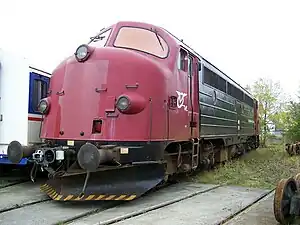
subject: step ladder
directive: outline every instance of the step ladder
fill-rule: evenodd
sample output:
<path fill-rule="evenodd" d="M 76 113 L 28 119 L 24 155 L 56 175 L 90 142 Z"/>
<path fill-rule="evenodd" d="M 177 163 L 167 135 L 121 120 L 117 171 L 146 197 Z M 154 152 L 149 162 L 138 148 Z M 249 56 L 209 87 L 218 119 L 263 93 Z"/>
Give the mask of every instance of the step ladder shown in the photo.
<path fill-rule="evenodd" d="M 191 140 L 192 144 L 192 169 L 194 170 L 198 167 L 199 161 L 199 157 L 200 145 L 199 140 L 198 138 L 194 138 Z"/>

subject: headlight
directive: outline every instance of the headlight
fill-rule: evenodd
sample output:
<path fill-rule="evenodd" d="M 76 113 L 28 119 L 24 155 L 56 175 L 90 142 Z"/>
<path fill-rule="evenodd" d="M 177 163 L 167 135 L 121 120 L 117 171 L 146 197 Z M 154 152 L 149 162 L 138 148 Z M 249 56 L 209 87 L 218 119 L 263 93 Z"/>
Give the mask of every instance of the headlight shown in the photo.
<path fill-rule="evenodd" d="M 46 114 L 49 108 L 49 104 L 47 100 L 43 99 L 42 99 L 39 104 L 38 106 L 38 110 L 43 114 Z"/>
<path fill-rule="evenodd" d="M 130 100 L 125 96 L 121 96 L 117 101 L 116 107 L 121 111 L 124 111 L 128 109 L 130 105 Z"/>
<path fill-rule="evenodd" d="M 88 58 L 89 54 L 89 49 L 87 45 L 80 45 L 77 49 L 75 53 L 75 56 L 78 62 L 79 60 L 80 62 L 84 61 Z"/>

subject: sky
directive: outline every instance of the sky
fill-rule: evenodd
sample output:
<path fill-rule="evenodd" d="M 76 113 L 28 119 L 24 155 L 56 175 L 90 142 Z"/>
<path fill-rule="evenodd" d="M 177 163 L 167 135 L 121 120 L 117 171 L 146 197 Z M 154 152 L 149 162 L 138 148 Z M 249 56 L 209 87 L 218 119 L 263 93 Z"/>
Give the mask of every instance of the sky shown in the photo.
<path fill-rule="evenodd" d="M 53 0 L 49 1 L 33 0 L 0 0 L 0 47 L 17 53 L 29 59 L 32 66 L 45 70 L 51 73 L 61 60 L 72 54 L 80 44 L 85 43 L 103 27 L 107 27 L 116 22 L 124 20 L 146 22 L 163 27 L 181 39 L 201 55 L 243 86 L 253 83 L 257 79 L 263 77 L 270 78 L 275 81 L 279 81 L 284 91 L 294 97 L 300 86 L 300 73 L 298 67 L 300 59 L 300 31 L 299 27 L 300 17 L 300 2 L 296 0 L 277 1 L 273 0 L 191 0 L 153 0 L 149 1 L 125 0 L 111 0 L 107 1 L 93 0 Z"/>

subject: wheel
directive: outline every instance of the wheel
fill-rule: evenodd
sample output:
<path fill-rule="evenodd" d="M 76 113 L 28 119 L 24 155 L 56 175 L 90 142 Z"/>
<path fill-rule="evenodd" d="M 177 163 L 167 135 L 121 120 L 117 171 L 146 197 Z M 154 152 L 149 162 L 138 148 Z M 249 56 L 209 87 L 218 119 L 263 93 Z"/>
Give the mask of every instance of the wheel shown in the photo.
<path fill-rule="evenodd" d="M 296 143 L 295 146 L 295 151 L 298 156 L 300 153 L 300 148 L 299 143 Z"/>
<path fill-rule="evenodd" d="M 296 181 L 300 182 L 300 173 L 299 173 L 295 175 L 294 178 L 296 182 L 298 182 Z"/>
<path fill-rule="evenodd" d="M 294 178 L 297 184 L 298 192 L 300 189 L 300 173 L 299 173 L 295 175 Z"/>
<path fill-rule="evenodd" d="M 292 150 L 292 155 L 296 155 L 297 153 L 297 145 L 295 144 L 292 145 L 292 149 L 291 152 Z"/>
<path fill-rule="evenodd" d="M 289 152 L 290 156 L 291 156 L 295 155 L 294 144 L 291 144 L 289 147 Z"/>
<path fill-rule="evenodd" d="M 290 215 L 290 206 L 292 197 L 296 194 L 297 188 L 297 184 L 293 177 L 288 179 L 283 179 L 278 182 L 275 192 L 273 204 L 274 214 L 277 221 L 281 224 L 288 224 L 292 221 L 294 220 L 294 215 Z"/>
<path fill-rule="evenodd" d="M 292 146 L 293 145 L 287 144 L 286 143 L 285 149 L 287 153 L 291 156 L 292 154 L 291 150 Z"/>

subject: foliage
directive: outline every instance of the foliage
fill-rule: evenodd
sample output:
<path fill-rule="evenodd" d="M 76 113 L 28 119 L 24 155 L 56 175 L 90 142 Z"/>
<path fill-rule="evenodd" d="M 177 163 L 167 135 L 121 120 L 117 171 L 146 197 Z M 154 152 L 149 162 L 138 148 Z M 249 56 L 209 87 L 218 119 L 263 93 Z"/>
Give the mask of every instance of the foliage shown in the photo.
<path fill-rule="evenodd" d="M 280 109 L 283 111 L 279 111 L 275 113 L 270 115 L 270 120 L 275 124 L 276 128 L 281 130 L 286 131 L 288 129 L 288 125 L 287 121 L 288 121 L 290 117 L 290 113 L 289 108 L 286 107 L 285 109 Z M 289 106 L 288 102 L 287 104 L 286 102 L 286 106 Z"/>
<path fill-rule="evenodd" d="M 290 104 L 288 117 L 287 122 L 287 131 L 286 133 L 291 142 L 300 141 L 300 103 L 292 102 Z"/>
<path fill-rule="evenodd" d="M 287 97 L 283 93 L 280 86 L 280 82 L 273 82 L 272 80 L 264 78 L 260 78 L 251 86 L 248 85 L 247 88 L 254 96 L 258 100 L 259 108 L 260 129 L 262 140 L 261 142 L 262 146 L 266 146 L 266 140 L 269 132 L 268 123 L 273 122 L 276 126 L 281 127 L 284 129 L 286 124 L 287 115 L 285 110 L 286 106 Z"/>
<path fill-rule="evenodd" d="M 300 104 L 299 102 L 300 98 L 299 93 L 300 95 L 300 89 L 299 87 L 298 96 L 298 102 L 294 101 L 290 101 L 289 104 L 286 105 L 287 111 L 282 112 L 282 114 L 285 113 L 285 114 L 283 117 L 281 114 L 281 118 L 282 120 L 284 125 L 283 126 L 285 129 L 285 133 L 286 139 L 289 143 L 290 142 L 300 141 Z"/>
<path fill-rule="evenodd" d="M 222 165 L 212 171 L 200 173 L 194 180 L 198 182 L 205 183 L 225 184 L 232 185 L 237 185 L 250 187 L 271 189 L 275 187 L 278 181 L 283 178 L 287 178 L 295 175 L 300 172 L 300 157 L 296 156 L 290 157 L 284 149 L 284 145 L 271 145 L 267 148 L 260 148 L 256 151 L 252 151 L 242 157 L 238 160 L 229 162 L 224 165 Z"/>

